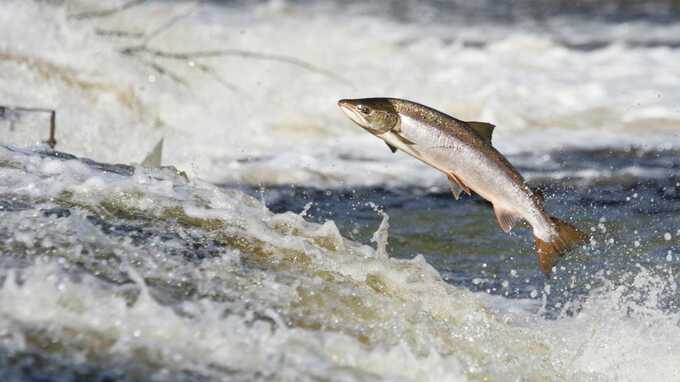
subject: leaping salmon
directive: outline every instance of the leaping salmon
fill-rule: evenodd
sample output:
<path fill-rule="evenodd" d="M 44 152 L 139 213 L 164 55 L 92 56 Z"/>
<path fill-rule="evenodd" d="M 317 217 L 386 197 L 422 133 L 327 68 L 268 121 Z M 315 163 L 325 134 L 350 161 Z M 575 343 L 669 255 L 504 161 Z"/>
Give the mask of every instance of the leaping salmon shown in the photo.
<path fill-rule="evenodd" d="M 524 220 L 532 227 L 540 269 L 548 277 L 560 256 L 573 247 L 586 242 L 587 236 L 571 225 L 551 216 L 544 210 L 542 197 L 527 186 L 523 178 L 504 156 L 491 145 L 491 137 L 495 125 L 482 122 L 462 121 L 431 108 L 408 100 L 389 98 L 367 98 L 363 99 L 345 99 L 338 101 L 338 105 L 351 120 L 372 134 L 385 141 L 392 152 L 400 150 L 444 173 L 448 178 L 451 191 L 457 200 L 463 192 L 469 195 L 474 192 L 492 204 L 498 222 L 503 231 L 509 232 L 516 221 Z"/>

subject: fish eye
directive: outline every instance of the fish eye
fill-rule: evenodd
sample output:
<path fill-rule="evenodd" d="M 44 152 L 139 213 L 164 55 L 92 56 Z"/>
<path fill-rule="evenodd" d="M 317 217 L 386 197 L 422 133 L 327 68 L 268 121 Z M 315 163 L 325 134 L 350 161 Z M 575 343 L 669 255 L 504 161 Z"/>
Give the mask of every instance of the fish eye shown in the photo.
<path fill-rule="evenodd" d="M 358 104 L 360 105 L 357 105 L 357 110 L 363 114 L 368 114 L 370 113 L 370 109 L 366 106 L 362 104 Z"/>

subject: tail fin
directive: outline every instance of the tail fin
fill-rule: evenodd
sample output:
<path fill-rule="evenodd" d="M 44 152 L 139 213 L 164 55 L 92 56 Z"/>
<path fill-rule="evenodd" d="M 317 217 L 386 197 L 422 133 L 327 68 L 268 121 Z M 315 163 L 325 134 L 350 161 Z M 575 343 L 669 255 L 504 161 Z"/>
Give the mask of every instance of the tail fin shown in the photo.
<path fill-rule="evenodd" d="M 588 236 L 573 226 L 556 218 L 550 217 L 557 231 L 557 237 L 553 240 L 549 242 L 544 241 L 534 236 L 538 259 L 539 267 L 547 277 L 549 276 L 553 268 L 556 264 L 561 256 L 567 251 L 576 246 L 585 243 L 588 238 Z"/>

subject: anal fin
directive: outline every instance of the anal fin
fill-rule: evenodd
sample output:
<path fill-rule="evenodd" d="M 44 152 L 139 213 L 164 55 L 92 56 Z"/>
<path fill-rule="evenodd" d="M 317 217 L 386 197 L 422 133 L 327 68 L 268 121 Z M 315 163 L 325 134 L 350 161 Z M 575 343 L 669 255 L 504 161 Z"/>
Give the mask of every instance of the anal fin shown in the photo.
<path fill-rule="evenodd" d="M 466 194 L 471 195 L 471 191 L 460 179 L 456 177 L 454 173 L 448 172 L 447 177 L 448 175 L 450 189 L 455 199 L 458 200 L 462 192 L 468 193 Z"/>
<path fill-rule="evenodd" d="M 511 230 L 513 226 L 521 217 L 515 214 L 515 212 L 508 210 L 502 208 L 494 205 L 494 212 L 498 221 L 499 225 L 503 231 L 507 233 Z"/>

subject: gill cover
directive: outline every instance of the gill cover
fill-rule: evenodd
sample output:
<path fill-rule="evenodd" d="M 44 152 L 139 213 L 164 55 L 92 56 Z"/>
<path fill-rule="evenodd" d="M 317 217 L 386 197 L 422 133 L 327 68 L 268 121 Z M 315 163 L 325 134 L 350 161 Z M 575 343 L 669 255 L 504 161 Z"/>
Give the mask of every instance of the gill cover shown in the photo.
<path fill-rule="evenodd" d="M 350 118 L 363 128 L 376 135 L 381 135 L 390 131 L 399 124 L 399 114 L 389 100 L 384 98 L 363 98 L 365 99 L 341 100 L 340 103 L 345 108 L 351 108 L 351 113 Z"/>

